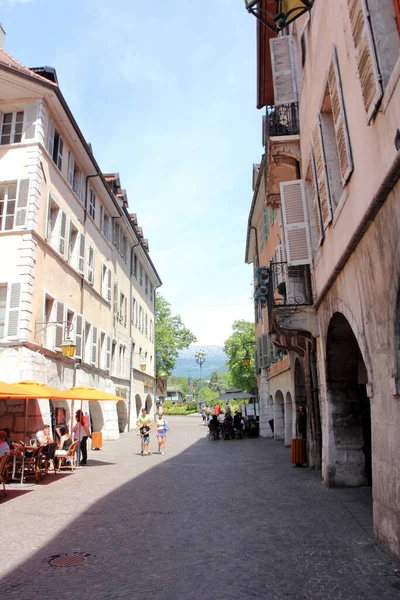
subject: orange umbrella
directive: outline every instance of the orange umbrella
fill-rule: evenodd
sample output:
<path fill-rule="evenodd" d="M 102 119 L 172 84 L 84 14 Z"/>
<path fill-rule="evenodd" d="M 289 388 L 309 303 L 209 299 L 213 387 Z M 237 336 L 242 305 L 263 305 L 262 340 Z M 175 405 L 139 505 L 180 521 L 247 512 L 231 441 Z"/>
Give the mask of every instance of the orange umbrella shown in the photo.
<path fill-rule="evenodd" d="M 44 384 L 29 380 L 24 381 L 15 383 L 17 387 L 22 389 L 22 394 L 24 397 L 54 399 L 65 400 L 73 397 L 69 395 L 67 390 L 63 391 Z"/>
<path fill-rule="evenodd" d="M 15 384 L 9 384 L 4 382 L 0 382 L 0 398 L 11 398 L 16 397 L 17 399 L 22 398 L 26 398 L 26 394 L 24 388 L 20 387 Z M 35 395 L 30 397 L 36 397 Z"/>
<path fill-rule="evenodd" d="M 96 389 L 92 387 L 84 386 L 77 386 L 66 391 L 68 399 L 76 399 L 90 401 L 117 401 L 121 400 L 121 397 L 104 392 Z"/>

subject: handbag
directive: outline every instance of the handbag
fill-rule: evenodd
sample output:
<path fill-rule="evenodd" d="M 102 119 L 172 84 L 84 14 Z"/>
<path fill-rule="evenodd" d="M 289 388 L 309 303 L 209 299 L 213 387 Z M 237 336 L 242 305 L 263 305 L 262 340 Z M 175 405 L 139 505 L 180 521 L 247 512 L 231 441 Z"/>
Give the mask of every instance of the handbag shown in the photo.
<path fill-rule="evenodd" d="M 165 421 L 165 430 L 168 431 L 170 430 L 170 426 L 169 426 L 168 422 Z"/>

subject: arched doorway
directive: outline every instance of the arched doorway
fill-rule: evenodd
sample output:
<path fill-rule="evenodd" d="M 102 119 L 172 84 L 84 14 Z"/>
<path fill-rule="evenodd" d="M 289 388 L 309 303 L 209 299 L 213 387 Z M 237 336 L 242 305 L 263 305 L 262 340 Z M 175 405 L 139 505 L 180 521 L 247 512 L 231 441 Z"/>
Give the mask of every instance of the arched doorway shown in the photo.
<path fill-rule="evenodd" d="M 292 438 L 293 438 L 292 432 L 293 420 L 292 397 L 290 393 L 291 392 L 287 392 L 285 399 L 285 436 L 284 438 L 285 442 L 285 446 L 290 447 Z"/>
<path fill-rule="evenodd" d="M 104 419 L 102 409 L 100 403 L 97 401 L 89 401 L 89 408 L 91 424 L 91 428 L 92 432 L 102 432 L 104 425 Z"/>
<path fill-rule="evenodd" d="M 327 483 L 331 485 L 358 486 L 372 484 L 372 456 L 370 403 L 366 392 L 367 376 L 367 370 L 356 338 L 346 318 L 340 313 L 334 313 L 329 325 L 327 340 L 327 386 L 330 430 L 333 435 L 329 448 Z"/>
<path fill-rule="evenodd" d="M 121 400 L 117 402 L 117 409 L 118 423 L 119 433 L 123 433 L 127 431 L 128 421 L 128 413 L 126 403 L 126 401 L 122 400 Z"/>
<path fill-rule="evenodd" d="M 284 400 L 283 393 L 279 390 L 275 393 L 274 412 L 274 436 L 275 440 L 283 440 L 285 431 L 284 416 Z"/>
<path fill-rule="evenodd" d="M 137 394 L 135 395 L 136 413 L 136 417 L 137 419 L 140 415 L 142 406 L 142 402 L 141 398 L 139 394 Z"/>
<path fill-rule="evenodd" d="M 148 414 L 152 413 L 151 412 L 152 406 L 153 404 L 152 399 L 150 395 L 147 395 L 145 405 L 147 413 Z"/>
<path fill-rule="evenodd" d="M 63 426 L 69 431 L 70 425 L 71 414 L 69 405 L 67 401 L 58 400 L 56 401 L 50 401 L 50 415 L 51 425 L 53 434 L 53 438 L 56 442 L 58 439 L 58 434 L 56 430 Z M 76 423 L 74 421 L 73 425 Z"/>

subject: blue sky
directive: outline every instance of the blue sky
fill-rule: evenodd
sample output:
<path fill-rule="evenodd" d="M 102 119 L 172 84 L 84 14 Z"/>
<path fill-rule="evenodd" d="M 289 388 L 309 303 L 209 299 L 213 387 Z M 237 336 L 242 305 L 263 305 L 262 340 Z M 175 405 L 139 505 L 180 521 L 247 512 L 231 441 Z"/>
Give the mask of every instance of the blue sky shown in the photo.
<path fill-rule="evenodd" d="M 245 12 L 243 0 L 210 0 L 206 1 L 168 0 L 139 1 L 135 0 L 0 0 L 1 21 L 7 33 L 5 49 L 28 67 L 50 65 L 56 68 L 61 89 L 87 140 L 92 144 L 95 156 L 103 172 L 120 172 L 122 186 L 127 189 L 130 211 L 135 212 L 149 242 L 151 257 L 163 281 L 161 292 L 172 305 L 172 309 L 196 335 L 200 345 L 222 344 L 231 333 L 233 320 L 240 319 L 253 320 L 251 293 L 251 267 L 244 264 L 247 217 L 252 195 L 251 184 L 252 162 L 259 162 L 261 154 L 261 112 L 256 110 L 255 41 L 255 19 Z"/>

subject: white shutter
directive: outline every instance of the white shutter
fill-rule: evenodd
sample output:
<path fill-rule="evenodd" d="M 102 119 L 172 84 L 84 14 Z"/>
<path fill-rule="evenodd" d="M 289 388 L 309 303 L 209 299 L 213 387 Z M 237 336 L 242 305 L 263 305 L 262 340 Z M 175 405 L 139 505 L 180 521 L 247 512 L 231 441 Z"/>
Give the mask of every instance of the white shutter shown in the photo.
<path fill-rule="evenodd" d="M 18 182 L 17 202 L 16 206 L 15 221 L 15 228 L 25 228 L 27 219 L 27 212 L 29 193 L 29 187 L 30 179 L 23 179 Z"/>
<path fill-rule="evenodd" d="M 312 196 L 314 215 L 315 223 L 319 245 L 324 239 L 325 235 L 322 217 L 320 198 L 317 172 L 315 158 L 313 148 L 311 144 L 310 153 L 311 159 L 312 181 Z"/>
<path fill-rule="evenodd" d="M 323 142 L 320 115 L 318 115 L 316 122 L 312 131 L 313 154 L 315 162 L 316 177 L 318 184 L 318 189 L 323 227 L 326 229 L 332 220 L 331 196 L 327 169 L 325 152 Z"/>
<path fill-rule="evenodd" d="M 119 289 L 118 282 L 115 282 L 114 285 L 114 300 L 113 305 L 114 317 L 117 318 L 118 318 L 118 311 L 119 293 Z"/>
<path fill-rule="evenodd" d="M 8 292 L 8 301 L 7 314 L 6 321 L 7 319 L 6 333 L 7 337 L 19 337 L 19 321 L 20 315 L 21 293 L 21 283 L 13 283 L 9 285 Z"/>
<path fill-rule="evenodd" d="M 293 40 L 291 35 L 269 39 L 270 43 L 272 66 L 275 106 L 297 102 L 297 96 L 294 65 L 293 54 Z"/>
<path fill-rule="evenodd" d="M 264 333 L 261 337 L 261 367 L 264 368 L 268 368 L 270 364 L 270 352 L 269 335 Z"/>
<path fill-rule="evenodd" d="M 305 191 L 304 180 L 296 180 L 288 182 L 281 182 L 280 185 L 283 221 L 285 236 L 287 264 L 291 266 L 309 264 L 311 263 L 311 251 L 307 218 Z"/>
<path fill-rule="evenodd" d="M 68 159 L 68 172 L 67 177 L 68 183 L 73 189 L 74 181 L 74 176 L 75 160 L 73 155 L 72 152 L 69 152 Z"/>
<path fill-rule="evenodd" d="M 65 306 L 63 302 L 57 301 L 56 304 L 56 317 L 55 334 L 55 338 L 54 345 L 55 349 L 61 350 L 61 345 L 63 341 L 64 323 L 64 318 Z"/>
<path fill-rule="evenodd" d="M 88 282 L 92 285 L 94 285 L 94 248 L 89 243 L 88 248 Z"/>
<path fill-rule="evenodd" d="M 332 52 L 331 61 L 328 73 L 328 82 L 334 123 L 340 170 L 342 179 L 342 184 L 345 185 L 349 178 L 353 170 L 353 166 L 350 142 L 345 111 L 341 82 L 339 67 L 335 45 Z"/>
<path fill-rule="evenodd" d="M 30 140 L 35 138 L 36 128 L 36 123 L 38 111 L 38 107 L 36 103 L 30 103 L 25 106 L 24 114 L 23 135 L 23 140 Z"/>
<path fill-rule="evenodd" d="M 105 366 L 106 370 L 110 371 L 111 361 L 111 340 L 110 336 L 106 336 L 106 362 Z"/>
<path fill-rule="evenodd" d="M 356 51 L 356 59 L 364 105 L 366 111 L 369 124 L 376 111 L 380 100 L 383 94 L 380 74 L 376 54 L 375 46 L 371 27 L 369 19 L 369 13 L 366 0 L 348 0 L 351 28 Z"/>
<path fill-rule="evenodd" d="M 100 230 L 104 235 L 104 208 L 101 204 L 100 207 Z"/>
<path fill-rule="evenodd" d="M 63 139 L 60 134 L 59 137 L 58 144 L 57 161 L 56 163 L 59 170 L 62 171 L 63 150 L 64 142 L 63 143 Z"/>
<path fill-rule="evenodd" d="M 76 346 L 75 353 L 75 357 L 81 359 L 83 358 L 83 319 L 82 315 L 75 315 L 75 342 Z"/>
<path fill-rule="evenodd" d="M 94 365 L 96 364 L 97 354 L 97 327 L 93 326 L 92 329 L 92 338 L 91 359 L 90 363 Z"/>
<path fill-rule="evenodd" d="M 110 303 L 111 302 L 112 296 L 112 274 L 110 269 L 108 269 L 107 272 L 107 299 Z"/>
<path fill-rule="evenodd" d="M 126 326 L 127 322 L 127 297 L 125 297 L 124 300 L 124 326 Z"/>
<path fill-rule="evenodd" d="M 82 232 L 79 235 L 79 246 L 78 267 L 78 271 L 82 274 L 84 274 L 84 270 L 85 250 L 85 236 Z"/>
<path fill-rule="evenodd" d="M 50 116 L 49 118 L 48 133 L 47 137 L 47 141 L 46 148 L 52 158 L 53 157 L 54 149 L 54 148 L 55 126 L 53 121 Z"/>
<path fill-rule="evenodd" d="M 66 213 L 63 211 L 59 211 L 61 212 L 60 219 L 59 244 L 59 250 L 60 254 L 65 255 L 65 244 L 66 238 L 67 220 Z"/>
<path fill-rule="evenodd" d="M 101 294 L 104 299 L 106 296 L 106 290 L 107 272 L 107 268 L 105 263 L 103 263 L 101 270 Z"/>

